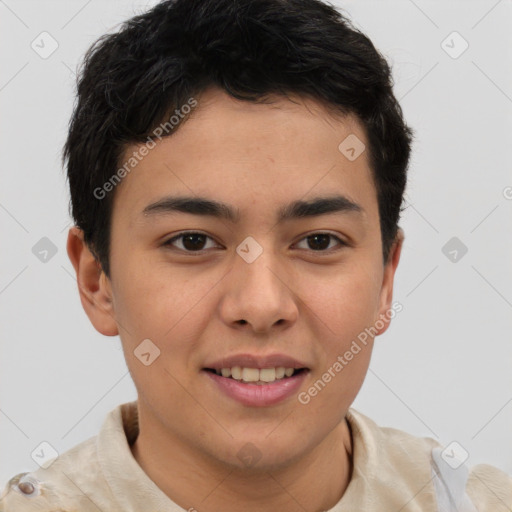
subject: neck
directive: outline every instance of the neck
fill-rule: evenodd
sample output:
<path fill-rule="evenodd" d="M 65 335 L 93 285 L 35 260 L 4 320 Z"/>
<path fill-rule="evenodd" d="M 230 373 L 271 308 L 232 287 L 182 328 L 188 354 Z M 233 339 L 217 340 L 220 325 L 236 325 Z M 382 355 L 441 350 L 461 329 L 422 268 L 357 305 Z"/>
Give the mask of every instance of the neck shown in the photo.
<path fill-rule="evenodd" d="M 139 421 L 140 431 L 136 441 L 131 448 L 133 456 L 150 479 L 173 501 L 186 510 L 206 512 L 221 510 L 225 512 L 238 512 L 243 504 L 243 512 L 259 512 L 263 510 L 277 510 L 284 512 L 322 511 L 331 509 L 342 497 L 350 481 L 352 469 L 352 436 L 345 417 L 317 446 L 285 466 L 269 470 L 242 469 L 224 464 L 207 456 L 185 442 L 160 429 L 146 429 L 143 421 Z"/>

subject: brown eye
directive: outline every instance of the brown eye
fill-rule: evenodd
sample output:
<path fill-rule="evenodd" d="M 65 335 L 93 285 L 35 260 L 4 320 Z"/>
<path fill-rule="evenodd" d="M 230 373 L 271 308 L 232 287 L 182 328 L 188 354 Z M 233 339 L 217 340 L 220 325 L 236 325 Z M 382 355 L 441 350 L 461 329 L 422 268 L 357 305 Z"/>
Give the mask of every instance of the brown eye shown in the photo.
<path fill-rule="evenodd" d="M 183 232 L 161 244 L 164 246 L 186 253 L 199 253 L 213 247 L 211 244 L 208 248 L 208 240 L 214 240 L 204 233 L 196 232 Z M 337 250 L 336 247 L 331 245 L 333 241 L 337 242 L 338 248 L 348 245 L 338 237 L 330 233 L 314 233 L 303 238 L 300 243 L 306 242 L 306 247 L 301 248 L 320 253 L 329 253 L 333 250 Z"/>
<path fill-rule="evenodd" d="M 165 242 L 163 245 L 166 246 L 176 247 L 177 249 L 186 252 L 197 252 L 205 250 L 206 241 L 212 238 L 202 233 L 196 232 L 183 232 Z M 181 241 L 181 247 L 177 247 L 173 243 L 177 241 Z"/>
<path fill-rule="evenodd" d="M 331 249 L 330 244 L 333 239 L 337 241 L 339 246 L 343 246 L 347 245 L 338 237 L 332 234 L 328 233 L 315 233 L 302 239 L 307 241 L 307 245 L 306 249 L 309 249 L 318 252 L 330 252 L 325 249 Z"/>

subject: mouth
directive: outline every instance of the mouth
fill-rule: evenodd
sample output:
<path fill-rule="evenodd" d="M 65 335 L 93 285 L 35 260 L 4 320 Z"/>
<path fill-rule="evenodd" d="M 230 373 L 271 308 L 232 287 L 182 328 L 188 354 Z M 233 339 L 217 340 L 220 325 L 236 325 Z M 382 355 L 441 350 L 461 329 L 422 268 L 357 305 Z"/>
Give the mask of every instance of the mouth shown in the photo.
<path fill-rule="evenodd" d="M 299 368 L 284 367 L 268 368 L 235 367 L 219 368 L 203 368 L 201 373 L 207 377 L 207 386 L 212 386 L 214 393 L 218 393 L 245 406 L 252 407 L 268 407 L 276 405 L 296 395 L 310 372 L 308 368 L 303 367 Z"/>
<path fill-rule="evenodd" d="M 263 385 L 268 385 L 289 379 L 300 374 L 308 372 L 308 368 L 287 368 L 283 367 L 267 368 L 251 368 L 236 366 L 229 368 L 204 368 L 203 370 L 224 378 L 237 381 L 242 384 Z"/>
<path fill-rule="evenodd" d="M 259 407 L 275 405 L 293 396 L 303 384 L 311 370 L 307 364 L 283 353 L 269 353 L 265 354 L 237 353 L 212 361 L 208 361 L 202 369 L 201 374 L 207 377 L 206 385 L 212 388 L 214 393 L 219 393 L 246 406 Z"/>

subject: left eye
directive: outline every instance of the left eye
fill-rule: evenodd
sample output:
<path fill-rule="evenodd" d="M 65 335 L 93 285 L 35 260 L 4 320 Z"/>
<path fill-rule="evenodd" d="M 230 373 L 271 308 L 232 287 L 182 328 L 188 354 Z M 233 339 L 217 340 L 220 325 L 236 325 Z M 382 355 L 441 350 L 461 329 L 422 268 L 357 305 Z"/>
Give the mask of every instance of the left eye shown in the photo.
<path fill-rule="evenodd" d="M 174 242 L 180 240 L 182 246 L 177 248 L 186 252 L 198 252 L 206 249 L 205 244 L 206 239 L 213 240 L 209 236 L 199 232 L 183 232 L 163 243 L 164 246 L 174 246 Z M 306 241 L 310 249 L 316 252 L 327 252 L 326 249 L 331 249 L 330 244 L 333 239 L 337 241 L 339 246 L 348 245 L 338 237 L 329 233 L 314 233 L 303 238 L 300 242 Z"/>
<path fill-rule="evenodd" d="M 339 246 L 346 246 L 345 242 L 338 237 L 332 234 L 328 233 L 315 233 L 305 237 L 300 241 L 306 240 L 309 246 L 313 246 L 312 250 L 316 252 L 328 252 L 324 249 L 328 249 L 330 244 L 330 240 L 334 239 L 338 242 Z"/>

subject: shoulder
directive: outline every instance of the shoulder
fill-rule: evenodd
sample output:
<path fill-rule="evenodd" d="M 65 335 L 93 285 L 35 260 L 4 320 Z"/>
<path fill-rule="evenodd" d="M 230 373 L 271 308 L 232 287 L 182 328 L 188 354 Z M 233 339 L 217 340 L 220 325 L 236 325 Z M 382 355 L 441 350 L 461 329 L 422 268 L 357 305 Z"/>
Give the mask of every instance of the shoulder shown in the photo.
<path fill-rule="evenodd" d="M 479 464 L 469 468 L 466 460 L 457 461 L 452 450 L 430 437 L 419 437 L 395 428 L 379 426 L 375 421 L 350 407 L 347 416 L 350 426 L 357 431 L 356 435 L 367 459 L 378 473 L 386 475 L 378 478 L 385 479 L 389 484 L 398 485 L 398 481 L 410 482 L 412 488 L 415 481 L 432 482 L 424 490 L 431 494 L 441 511 L 441 504 L 454 501 L 462 506 L 461 510 L 476 511 L 508 511 L 512 509 L 512 476 L 493 466 L 486 464 Z"/>
<path fill-rule="evenodd" d="M 0 500 L 0 512 L 18 512 L 68 510 L 92 511 L 96 512 L 101 505 L 93 502 L 97 485 L 102 486 L 102 479 L 98 478 L 101 473 L 97 458 L 96 437 L 92 437 L 60 455 L 46 464 L 44 468 L 40 468 L 32 472 L 19 473 L 11 478 L 4 487 Z"/>
<path fill-rule="evenodd" d="M 493 466 L 486 464 L 478 464 L 471 468 L 468 476 L 467 493 L 476 506 L 478 510 L 507 511 L 512 510 L 512 476 Z"/>
<path fill-rule="evenodd" d="M 10 479 L 3 490 L 0 500 L 0 512 L 28 512 L 32 511 L 47 512 L 65 511 L 98 512 L 98 510 L 118 510 L 122 509 L 117 502 L 112 490 L 112 478 L 117 479 L 118 474 L 128 470 L 129 478 L 119 486 L 118 491 L 123 497 L 125 492 L 130 490 L 133 475 L 145 475 L 133 459 L 128 443 L 137 433 L 137 402 L 129 402 L 119 405 L 108 413 L 98 434 L 78 444 L 51 460 L 46 462 L 43 467 L 31 472 L 19 473 Z M 110 473 L 110 480 L 105 472 Z"/>

